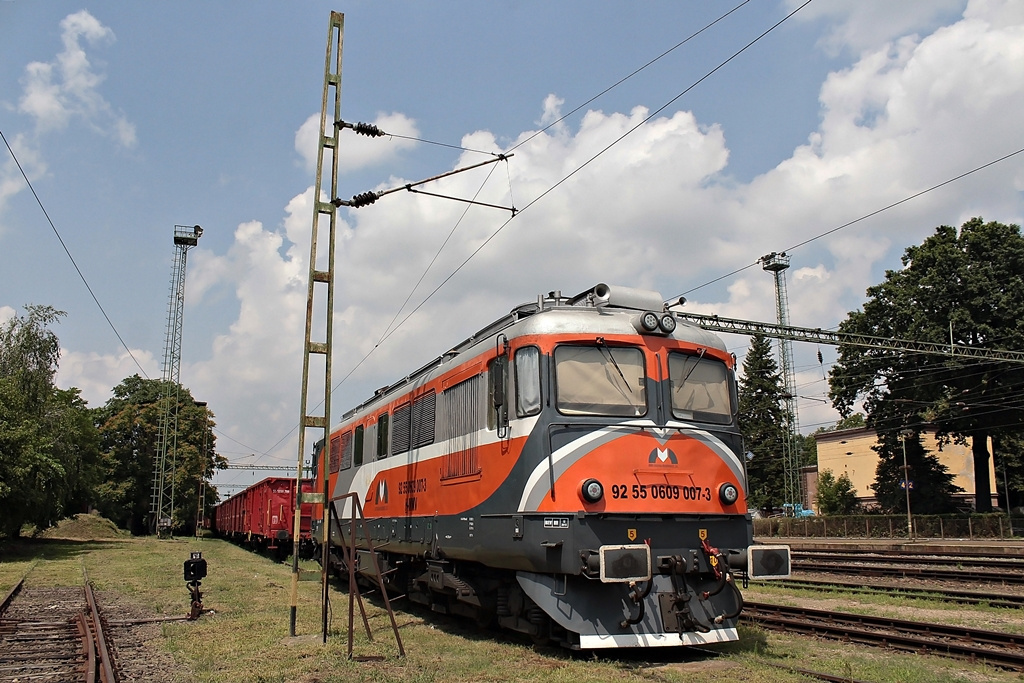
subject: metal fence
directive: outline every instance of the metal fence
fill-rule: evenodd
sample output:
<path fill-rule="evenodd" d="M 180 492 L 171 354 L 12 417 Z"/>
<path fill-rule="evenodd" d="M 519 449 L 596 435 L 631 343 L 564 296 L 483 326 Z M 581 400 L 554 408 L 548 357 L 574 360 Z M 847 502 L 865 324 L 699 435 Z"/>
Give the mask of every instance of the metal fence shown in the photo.
<path fill-rule="evenodd" d="M 754 535 L 760 539 L 776 537 L 831 538 L 869 538 L 892 539 L 922 538 L 939 539 L 1003 539 L 1024 537 L 1024 515 L 988 514 L 969 515 L 912 515 L 912 536 L 908 532 L 907 515 L 876 515 L 822 516 L 798 518 L 784 517 L 754 520 Z"/>

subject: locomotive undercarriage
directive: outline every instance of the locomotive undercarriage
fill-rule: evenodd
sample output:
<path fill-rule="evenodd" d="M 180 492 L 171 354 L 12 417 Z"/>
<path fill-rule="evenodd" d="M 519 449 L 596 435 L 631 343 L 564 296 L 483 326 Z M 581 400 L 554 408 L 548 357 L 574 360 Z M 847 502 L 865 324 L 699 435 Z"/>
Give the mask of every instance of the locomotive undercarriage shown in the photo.
<path fill-rule="evenodd" d="M 546 574 L 489 568 L 472 562 L 435 559 L 378 551 L 377 558 L 385 587 L 392 595 L 401 595 L 436 612 L 472 619 L 479 627 L 497 626 L 525 634 L 538 643 L 554 643 L 574 649 L 695 645 L 736 639 L 735 621 L 742 607 L 742 599 L 726 566 L 717 574 L 709 563 L 698 561 L 705 554 L 701 548 L 682 554 L 658 556 L 649 581 L 603 582 L 594 575 Z M 362 583 L 377 584 L 369 550 L 358 550 L 356 564 L 356 575 Z M 332 571 L 341 579 L 349 574 L 339 556 L 332 557 Z"/>

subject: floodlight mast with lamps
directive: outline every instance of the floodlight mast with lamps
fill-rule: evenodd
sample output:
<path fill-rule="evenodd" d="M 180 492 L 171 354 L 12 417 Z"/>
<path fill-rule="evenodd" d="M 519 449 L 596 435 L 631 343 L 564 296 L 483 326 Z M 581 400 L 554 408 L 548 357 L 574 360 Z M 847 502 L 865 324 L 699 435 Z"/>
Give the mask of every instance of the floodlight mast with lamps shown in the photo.
<path fill-rule="evenodd" d="M 159 535 L 170 534 L 174 506 L 177 439 L 177 428 L 180 370 L 187 254 L 190 249 L 196 246 L 204 230 L 198 225 L 190 226 L 174 225 L 175 254 L 172 272 L 168 311 L 168 318 L 163 367 L 161 408 L 151 500 L 150 529 Z"/>
<path fill-rule="evenodd" d="M 778 338 L 777 343 L 777 352 L 780 372 L 784 386 L 785 416 L 784 416 L 786 436 L 783 446 L 785 503 L 792 504 L 794 514 L 803 508 L 804 502 L 802 481 L 800 479 L 800 455 L 802 450 L 799 435 L 799 421 L 792 350 L 792 345 L 790 339 Z M 759 259 L 763 269 L 773 273 L 775 284 L 777 317 L 779 326 L 788 326 L 788 299 L 785 276 L 785 271 L 790 267 L 790 258 L 785 252 L 779 253 L 773 252 Z"/>

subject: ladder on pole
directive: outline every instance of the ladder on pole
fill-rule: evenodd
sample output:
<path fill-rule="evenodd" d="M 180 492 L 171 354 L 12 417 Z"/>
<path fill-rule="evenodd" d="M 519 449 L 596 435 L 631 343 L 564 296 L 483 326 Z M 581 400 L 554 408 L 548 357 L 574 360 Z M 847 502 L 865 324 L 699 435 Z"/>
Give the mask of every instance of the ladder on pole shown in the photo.
<path fill-rule="evenodd" d="M 306 453 L 306 430 L 318 429 L 326 445 L 329 434 L 332 379 L 334 264 L 337 217 L 337 207 L 331 202 L 337 197 L 338 177 L 338 133 L 340 129 L 341 75 L 344 28 L 344 13 L 331 12 L 328 33 L 313 206 L 305 328 L 298 442 L 298 458 L 293 533 L 292 577 L 289 634 L 295 637 L 300 569 L 298 564 L 301 519 L 303 459 Z M 322 528 L 324 553 L 321 569 L 323 624 L 323 636 L 326 643 L 326 626 L 328 578 L 327 546 L 329 541 L 327 479 L 325 468 L 323 479 L 324 489 L 318 498 L 323 502 L 325 514 Z M 324 369 L 322 383 L 315 379 L 311 387 L 310 357 L 316 357 Z M 314 341 L 313 330 L 318 301 L 325 336 L 322 341 Z M 318 244 L 321 238 L 321 218 L 328 221 L 326 253 L 318 254 Z M 322 414 L 310 414 L 321 407 Z"/>

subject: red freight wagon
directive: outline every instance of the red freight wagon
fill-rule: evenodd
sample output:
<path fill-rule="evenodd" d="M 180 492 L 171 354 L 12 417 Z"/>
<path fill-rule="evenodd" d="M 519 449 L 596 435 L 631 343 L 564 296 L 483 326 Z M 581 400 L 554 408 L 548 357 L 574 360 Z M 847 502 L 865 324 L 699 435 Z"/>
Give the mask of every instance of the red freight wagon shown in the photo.
<path fill-rule="evenodd" d="M 294 491 L 295 479 L 281 477 L 270 477 L 247 488 L 216 506 L 213 513 L 213 529 L 220 536 L 262 549 L 275 550 L 280 554 L 286 554 L 294 546 L 292 538 L 295 502 Z M 312 504 L 302 504 L 300 522 L 300 544 L 308 544 Z M 305 479 L 302 484 L 303 491 L 311 491 L 312 484 Z"/>

